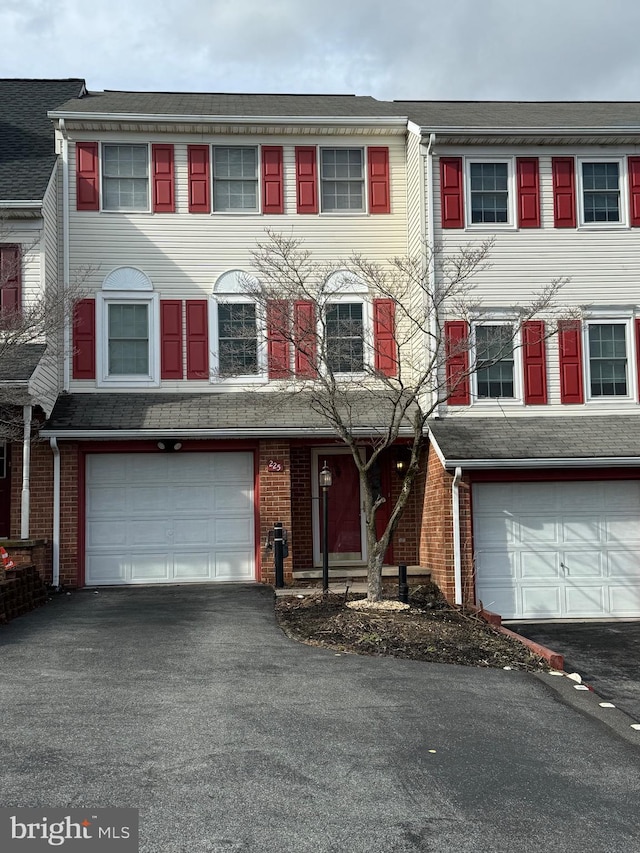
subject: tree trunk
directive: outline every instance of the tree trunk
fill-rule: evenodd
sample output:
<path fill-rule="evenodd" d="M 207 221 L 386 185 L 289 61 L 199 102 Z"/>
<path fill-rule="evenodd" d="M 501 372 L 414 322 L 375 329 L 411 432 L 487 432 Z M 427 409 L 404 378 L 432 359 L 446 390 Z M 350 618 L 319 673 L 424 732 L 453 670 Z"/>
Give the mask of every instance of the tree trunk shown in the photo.
<path fill-rule="evenodd" d="M 369 553 L 368 560 L 368 574 L 367 595 L 368 601 L 376 602 L 382 600 L 382 572 L 384 553 L 376 547 Z"/>

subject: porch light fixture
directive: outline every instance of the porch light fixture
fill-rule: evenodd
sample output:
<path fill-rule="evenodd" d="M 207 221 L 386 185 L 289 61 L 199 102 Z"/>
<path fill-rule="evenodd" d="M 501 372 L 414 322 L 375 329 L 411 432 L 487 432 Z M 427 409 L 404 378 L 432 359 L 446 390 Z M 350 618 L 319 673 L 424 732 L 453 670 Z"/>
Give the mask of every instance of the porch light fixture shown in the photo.
<path fill-rule="evenodd" d="M 408 448 L 398 448 L 395 463 L 395 467 L 398 475 L 402 480 L 406 476 L 409 466 L 411 458 L 411 454 Z"/>
<path fill-rule="evenodd" d="M 164 439 L 157 442 L 157 446 L 161 451 L 170 452 L 179 451 L 182 447 L 182 443 L 179 441 L 171 439 Z"/>
<path fill-rule="evenodd" d="M 327 596 L 329 585 L 329 562 L 328 549 L 329 545 L 328 526 L 328 491 L 332 484 L 332 474 L 325 459 L 322 469 L 319 474 L 319 484 L 323 494 L 323 543 L 322 547 L 323 557 L 323 564 L 322 568 L 323 574 L 323 595 Z"/>

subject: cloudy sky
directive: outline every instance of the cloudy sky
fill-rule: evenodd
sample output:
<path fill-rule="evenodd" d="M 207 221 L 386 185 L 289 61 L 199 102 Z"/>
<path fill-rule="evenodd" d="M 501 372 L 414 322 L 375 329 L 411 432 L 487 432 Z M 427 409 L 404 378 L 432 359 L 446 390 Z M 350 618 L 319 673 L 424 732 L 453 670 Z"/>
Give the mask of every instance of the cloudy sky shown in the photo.
<path fill-rule="evenodd" d="M 0 77 L 84 77 L 90 89 L 338 93 L 368 94 L 386 99 L 640 99 L 640 2 L 632 0 L 416 0 L 92 0 L 0 0 Z"/>

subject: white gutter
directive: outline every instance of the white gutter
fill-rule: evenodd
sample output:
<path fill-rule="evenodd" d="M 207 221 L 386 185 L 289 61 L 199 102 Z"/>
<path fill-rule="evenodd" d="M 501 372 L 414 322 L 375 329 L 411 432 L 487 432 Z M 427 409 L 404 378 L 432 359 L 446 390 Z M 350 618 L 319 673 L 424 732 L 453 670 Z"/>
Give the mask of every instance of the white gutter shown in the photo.
<path fill-rule="evenodd" d="M 376 117 L 370 116 L 295 116 L 277 115 L 265 116 L 205 115 L 117 113 L 58 111 L 48 111 L 48 118 L 81 122 L 86 121 L 95 121 L 169 123 L 235 124 L 242 125 L 311 125 L 324 126 L 341 125 L 351 127 L 363 126 L 368 127 L 374 126 L 382 128 L 386 125 L 391 127 L 406 126 L 408 120 L 406 116 L 391 117 L 387 116 Z"/>
<path fill-rule="evenodd" d="M 41 200 L 2 200 L 0 203 L 0 208 L 20 208 L 41 209 L 43 204 Z"/>
<path fill-rule="evenodd" d="M 62 234 L 63 266 L 63 289 L 66 296 L 69 292 L 70 276 L 69 222 L 70 214 L 69 185 L 69 144 L 64 119 L 59 122 L 59 127 L 62 138 L 62 172 L 63 194 Z M 71 343 L 69 310 L 65 314 L 63 332 L 63 390 L 68 393 L 70 385 L 70 371 Z"/>
<path fill-rule="evenodd" d="M 52 561 L 53 565 L 52 584 L 54 588 L 58 588 L 60 584 L 59 580 L 60 576 L 60 488 L 61 481 L 60 470 L 60 451 L 55 437 L 50 437 L 50 444 L 53 454 L 53 518 L 52 541 Z"/>
<path fill-rule="evenodd" d="M 52 429 L 39 431 L 43 438 L 56 438 L 60 440 L 74 440 L 109 439 L 113 440 L 138 439 L 180 438 L 184 440 L 205 438 L 226 440 L 238 438 L 268 438 L 280 436 L 299 438 L 318 436 L 329 439 L 340 440 L 325 427 L 307 428 L 298 427 L 292 428 L 277 427 L 269 428 L 238 428 L 229 427 L 222 429 L 190 429 L 172 428 L 136 429 L 56 430 Z M 372 437 L 384 431 L 383 427 L 355 428 L 352 433 L 358 437 Z M 402 437 L 411 437 L 413 433 L 412 427 L 403 427 L 398 434 Z"/>
<path fill-rule="evenodd" d="M 462 575 L 461 552 L 460 521 L 459 485 L 462 475 L 462 467 L 456 467 L 454 477 L 452 483 L 452 514 L 453 536 L 454 568 L 455 590 L 455 604 L 460 605 L 463 603 L 462 596 Z"/>
<path fill-rule="evenodd" d="M 28 539 L 30 527 L 30 464 L 32 405 L 25 405 L 23 408 L 23 420 L 24 424 L 23 441 L 23 459 L 22 482 L 21 505 L 21 539 Z"/>
<path fill-rule="evenodd" d="M 589 457 L 547 458 L 479 459 L 447 459 L 444 466 L 449 470 L 462 465 L 468 470 L 518 469 L 525 468 L 567 468 L 618 467 L 640 467 L 640 455 L 631 457 Z"/>
<path fill-rule="evenodd" d="M 492 127 L 470 126 L 463 127 L 458 126 L 422 126 L 420 129 L 423 135 L 433 132 L 442 135 L 476 136 L 483 135 L 521 135 L 544 136 L 552 135 L 575 136 L 584 134 L 599 135 L 628 134 L 640 134 L 640 125 L 628 126 L 594 127 L 548 127 L 544 126 L 532 127 Z"/>
<path fill-rule="evenodd" d="M 426 179 L 427 223 L 427 245 L 429 253 L 428 286 L 429 293 L 426 298 L 432 302 L 428 307 L 430 311 L 430 329 L 431 339 L 429 348 L 437 346 L 438 336 L 437 318 L 434 310 L 437 303 L 436 297 L 435 232 L 433 186 L 433 148 L 436 138 L 435 133 L 430 133 L 426 155 L 427 175 Z M 438 384 L 436 379 L 436 387 L 432 389 L 431 408 L 437 404 Z M 434 417 L 438 416 L 438 409 L 434 408 Z"/>

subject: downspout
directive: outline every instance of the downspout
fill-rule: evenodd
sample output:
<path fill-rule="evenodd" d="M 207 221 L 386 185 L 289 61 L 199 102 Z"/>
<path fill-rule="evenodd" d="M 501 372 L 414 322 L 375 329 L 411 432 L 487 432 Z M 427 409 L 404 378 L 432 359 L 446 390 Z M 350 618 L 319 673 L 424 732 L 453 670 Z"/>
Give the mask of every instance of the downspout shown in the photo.
<path fill-rule="evenodd" d="M 58 446 L 56 437 L 50 437 L 50 444 L 53 454 L 53 519 L 52 542 L 52 563 L 53 567 L 52 578 L 52 585 L 54 589 L 58 589 L 60 585 L 59 579 L 60 575 L 60 485 L 61 481 L 60 472 L 60 451 Z"/>
<path fill-rule="evenodd" d="M 20 537 L 24 540 L 29 539 L 30 521 L 30 461 L 31 439 L 32 405 L 23 405 L 23 423 L 24 427 L 23 436 L 23 457 L 22 480 L 21 507 L 21 532 Z"/>
<path fill-rule="evenodd" d="M 453 536 L 454 569 L 455 587 L 455 605 L 462 605 L 463 601 L 462 594 L 462 571 L 461 552 L 460 519 L 459 485 L 462 475 L 462 467 L 456 467 L 452 483 L 452 514 Z"/>
<path fill-rule="evenodd" d="M 426 231 L 427 249 L 430 254 L 430 263 L 427 271 L 428 281 L 428 300 L 431 304 L 427 306 L 430 311 L 430 347 L 438 343 L 438 331 L 437 318 L 433 309 L 436 303 L 435 295 L 436 281 L 435 254 L 435 231 L 433 185 L 433 149 L 436 139 L 435 133 L 430 133 L 426 154 L 426 165 L 427 169 L 426 182 L 427 226 Z M 437 402 L 437 380 L 436 388 L 432 390 L 432 396 L 431 405 L 434 406 Z M 434 418 L 439 416 L 439 411 L 436 407 L 433 413 Z"/>
<path fill-rule="evenodd" d="M 69 143 L 64 119 L 60 119 L 59 126 L 62 137 L 62 171 L 63 193 L 62 236 L 63 266 L 63 288 L 65 296 L 69 294 L 70 278 L 69 220 L 70 215 L 69 198 Z M 70 384 L 70 360 L 71 344 L 69 311 L 65 311 L 63 334 L 63 390 L 68 393 Z"/>

